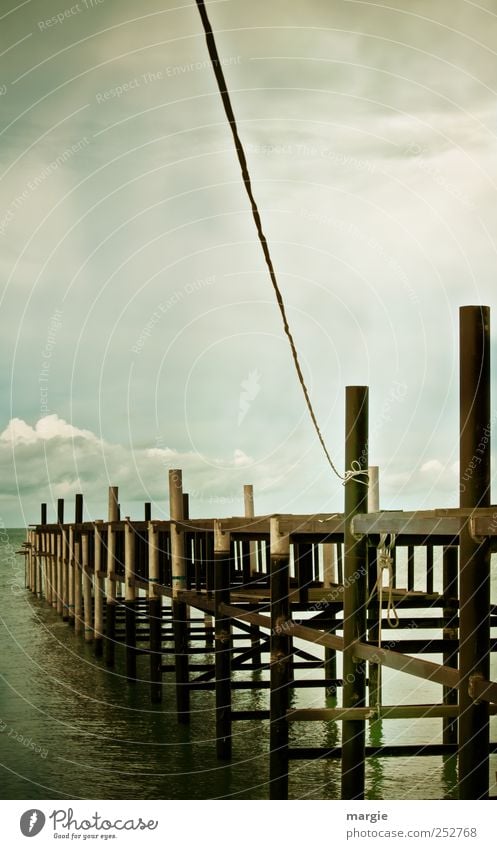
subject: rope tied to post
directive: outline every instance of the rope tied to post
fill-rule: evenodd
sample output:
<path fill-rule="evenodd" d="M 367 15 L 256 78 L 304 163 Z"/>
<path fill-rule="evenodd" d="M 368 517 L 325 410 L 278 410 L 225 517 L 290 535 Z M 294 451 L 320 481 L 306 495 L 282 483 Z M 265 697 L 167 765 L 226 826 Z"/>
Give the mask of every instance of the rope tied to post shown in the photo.
<path fill-rule="evenodd" d="M 354 460 L 351 465 L 351 469 L 345 472 L 346 473 L 342 476 L 342 485 L 345 486 L 350 480 L 354 480 L 366 486 L 369 486 L 369 472 L 367 469 L 363 469 L 359 460 Z"/>

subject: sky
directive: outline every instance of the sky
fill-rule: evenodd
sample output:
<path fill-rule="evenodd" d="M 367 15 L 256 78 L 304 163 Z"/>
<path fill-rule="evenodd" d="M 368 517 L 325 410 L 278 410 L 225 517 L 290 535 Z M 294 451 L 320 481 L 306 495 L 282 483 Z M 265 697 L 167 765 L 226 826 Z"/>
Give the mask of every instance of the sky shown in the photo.
<path fill-rule="evenodd" d="M 256 514 L 333 512 L 343 509 L 343 485 L 330 471 L 310 423 L 253 223 L 195 4 L 178 0 L 83 0 L 67 6 L 63 0 L 0 0 L 0 393 L 0 523 L 15 527 L 39 520 L 39 502 L 47 502 L 50 519 L 57 499 L 66 498 L 66 518 L 72 518 L 75 492 L 84 493 L 86 519 L 106 518 L 107 486 L 118 485 L 123 514 L 142 519 L 144 501 L 152 501 L 153 517 L 168 516 L 168 469 L 181 467 L 193 517 L 243 515 L 243 484 L 254 485 Z M 343 471 L 345 386 L 370 386 L 370 463 L 380 467 L 381 507 L 387 510 L 458 506 L 458 308 L 464 304 L 494 304 L 496 272 L 497 1 L 493 0 L 386 0 L 210 0 L 207 4 L 270 248 L 313 403 L 332 458 Z"/>

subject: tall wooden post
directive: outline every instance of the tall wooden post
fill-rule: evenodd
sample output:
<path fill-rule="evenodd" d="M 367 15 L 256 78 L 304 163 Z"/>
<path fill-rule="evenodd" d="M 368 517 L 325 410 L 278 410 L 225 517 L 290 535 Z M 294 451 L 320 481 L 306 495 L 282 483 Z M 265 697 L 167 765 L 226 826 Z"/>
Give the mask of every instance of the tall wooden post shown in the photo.
<path fill-rule="evenodd" d="M 260 630 L 259 626 L 251 624 L 250 629 L 251 647 L 253 651 L 253 656 L 252 661 L 254 666 L 261 666 L 261 653 Z M 248 484 L 244 486 L 244 512 L 246 518 L 254 518 L 255 514 L 253 485 Z M 253 541 L 249 541 L 249 573 L 252 580 L 257 572 L 257 542 Z"/>
<path fill-rule="evenodd" d="M 56 538 L 56 561 L 57 583 L 57 593 L 56 606 L 58 614 L 63 616 L 63 567 L 64 548 L 63 541 L 64 505 L 64 499 L 58 499 L 57 504 L 57 514 L 58 532 Z"/>
<path fill-rule="evenodd" d="M 115 534 L 111 524 L 117 522 L 119 514 L 118 497 L 118 487 L 110 486 L 108 496 L 107 553 L 106 605 L 106 614 L 105 659 L 107 666 L 112 667 L 115 661 L 115 637 L 116 613 L 117 587 L 115 577 Z"/>
<path fill-rule="evenodd" d="M 184 539 L 184 532 L 178 523 L 182 523 L 184 516 L 184 505 L 181 470 L 169 470 L 170 527 L 172 572 L 172 610 L 175 653 L 176 697 L 178 722 L 183 723 L 189 723 L 190 697 L 188 685 L 189 680 L 188 661 L 188 631 L 186 603 L 180 600 L 180 592 L 186 589 L 186 565 Z"/>
<path fill-rule="evenodd" d="M 152 703 L 160 703 L 162 699 L 162 597 L 156 593 L 156 587 L 159 582 L 159 560 L 158 533 L 150 520 L 148 526 L 148 565 L 149 583 L 148 590 L 150 658 L 150 695 Z"/>
<path fill-rule="evenodd" d="M 75 529 L 74 546 L 74 568 L 73 572 L 74 590 L 74 625 L 76 633 L 82 633 L 84 626 L 83 620 L 82 587 L 81 542 L 82 534 L 81 529 Z M 75 521 L 76 525 L 81 525 L 83 521 L 83 495 L 77 494 L 75 498 Z"/>
<path fill-rule="evenodd" d="M 35 591 L 41 598 L 44 593 L 47 598 L 48 596 L 47 563 L 46 549 L 47 551 L 46 534 L 44 530 L 39 538 L 41 553 L 37 560 L 38 566 Z M 47 503 L 41 503 L 41 524 L 46 527 L 47 521 Z"/>
<path fill-rule="evenodd" d="M 270 517 L 270 581 L 271 609 L 270 664 L 270 799 L 288 799 L 288 729 L 287 712 L 289 704 L 290 627 L 289 584 L 290 545 L 289 536 L 280 532 L 279 517 Z"/>
<path fill-rule="evenodd" d="M 326 595 L 325 591 L 331 588 L 333 584 L 337 582 L 336 565 L 336 546 L 332 543 L 324 543 L 322 547 L 323 575 L 323 594 Z M 324 652 L 325 656 L 324 671 L 326 679 L 337 679 L 337 673 L 336 650 L 325 647 Z M 328 613 L 328 618 L 333 621 L 336 618 L 334 609 L 330 609 Z M 333 696 L 335 691 L 333 688 Z"/>
<path fill-rule="evenodd" d="M 214 593 L 215 615 L 215 686 L 216 708 L 216 749 L 218 758 L 222 760 L 230 760 L 232 752 L 231 720 L 231 655 L 232 643 L 230 619 L 222 611 L 220 606 L 224 603 L 229 604 L 230 598 L 231 551 L 230 533 L 222 530 L 222 524 L 220 520 L 214 520 Z"/>
<path fill-rule="evenodd" d="M 135 578 L 135 540 L 134 531 L 127 516 L 124 532 L 125 544 L 124 566 L 125 568 L 125 633 L 126 655 L 126 674 L 128 682 L 136 682 L 136 601 Z"/>
<path fill-rule="evenodd" d="M 96 520 L 94 524 L 94 649 L 95 657 L 99 658 L 103 656 L 104 624 L 104 595 L 105 591 L 104 580 L 104 573 L 102 559 L 102 520 Z"/>
<path fill-rule="evenodd" d="M 454 546 L 446 546 L 443 551 L 443 589 L 444 603 L 443 614 L 444 620 L 443 639 L 458 642 L 458 629 L 453 624 L 458 615 L 457 603 L 458 593 L 458 548 Z M 443 744 L 457 744 L 457 720 L 452 718 L 443 718 Z M 453 649 L 443 652 L 443 665 L 457 669 L 458 653 Z M 458 693 L 456 689 L 443 686 L 443 702 L 447 704 L 456 705 L 458 701 Z"/>
<path fill-rule="evenodd" d="M 461 799 L 484 799 L 488 797 L 489 763 L 489 715 L 487 702 L 476 703 L 471 696 L 471 683 L 473 678 L 489 678 L 490 666 L 490 555 L 488 541 L 479 544 L 472 539 L 468 520 L 463 526 L 460 537 L 459 587 L 460 591 L 460 646 L 459 665 L 461 678 L 459 728 L 459 786 Z M 490 506 L 491 457 L 490 450 L 490 312 L 487 306 L 465 306 L 460 309 L 460 507 L 470 509 Z"/>
<path fill-rule="evenodd" d="M 82 560 L 81 564 L 82 572 L 82 585 L 83 601 L 84 623 L 84 637 L 86 642 L 92 642 L 94 633 L 93 627 L 92 592 L 92 581 L 91 566 L 89 560 L 89 538 L 88 533 L 83 533 L 81 537 L 81 554 Z"/>
<path fill-rule="evenodd" d="M 366 640 L 367 567 L 367 539 L 356 540 L 351 529 L 352 518 L 357 514 L 368 512 L 368 488 L 366 474 L 352 477 L 345 483 L 344 580 L 344 632 L 343 671 L 343 708 L 365 707 L 366 686 L 365 663 L 354 656 L 354 642 Z M 345 469 L 368 472 L 368 388 L 363 386 L 346 387 Z M 365 774 L 365 729 L 364 720 L 343 720 L 342 727 L 342 799 L 363 799 Z"/>
<path fill-rule="evenodd" d="M 382 704 L 382 668 L 380 664 L 368 663 L 369 691 L 369 705 L 374 707 Z M 368 466 L 368 513 L 375 513 L 380 511 L 379 470 L 379 466 Z M 379 621 L 383 614 L 379 606 L 379 597 L 376 591 L 372 597 L 367 610 L 367 617 L 369 621 L 368 632 L 368 640 L 373 643 L 377 643 L 379 636 Z M 368 597 L 377 582 L 378 575 L 377 570 L 377 553 L 375 549 L 369 547 L 367 551 L 368 561 Z"/>

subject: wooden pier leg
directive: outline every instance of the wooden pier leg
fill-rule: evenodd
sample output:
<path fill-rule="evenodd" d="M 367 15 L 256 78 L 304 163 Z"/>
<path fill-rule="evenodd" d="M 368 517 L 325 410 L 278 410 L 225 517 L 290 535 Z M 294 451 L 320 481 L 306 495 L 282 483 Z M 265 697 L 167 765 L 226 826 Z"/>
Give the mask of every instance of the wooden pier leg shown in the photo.
<path fill-rule="evenodd" d="M 326 598 L 326 591 L 330 589 L 333 584 L 337 582 L 336 565 L 336 548 L 334 544 L 330 543 L 324 543 L 322 547 L 323 577 L 323 593 Z M 325 654 L 324 673 L 326 679 L 337 679 L 337 669 L 336 650 L 325 647 Z M 330 610 L 327 615 L 331 619 L 335 619 L 335 614 L 334 610 Z"/>
<path fill-rule="evenodd" d="M 172 611 L 175 654 L 176 699 L 178 723 L 189 723 L 190 713 L 190 707 L 188 649 L 188 628 L 186 604 L 180 598 L 181 591 L 186 589 L 186 564 L 184 538 L 184 532 L 177 523 L 181 523 L 184 517 L 184 505 L 181 470 L 169 470 L 169 493 L 171 522 L 170 526 L 172 581 Z"/>
<path fill-rule="evenodd" d="M 84 629 L 83 614 L 82 579 L 81 557 L 82 555 L 81 546 L 82 536 L 79 530 L 76 533 L 76 538 L 74 544 L 74 571 L 73 575 L 74 581 L 74 623 L 75 633 L 82 633 Z"/>
<path fill-rule="evenodd" d="M 44 595 L 47 599 L 47 568 L 46 545 L 46 533 L 43 532 L 39 538 L 39 545 L 41 553 L 37 560 L 38 568 L 35 578 L 36 584 L 35 591 L 40 598 Z M 47 521 L 47 503 L 41 503 L 41 524 L 46 527 Z"/>
<path fill-rule="evenodd" d="M 444 602 L 443 615 L 444 619 L 443 640 L 458 640 L 458 630 L 452 623 L 458 614 L 457 606 L 458 550 L 457 546 L 446 546 L 443 552 L 443 590 Z M 443 744 L 457 744 L 457 719 L 443 718 Z M 456 689 L 443 686 L 443 703 L 454 705 L 458 703 L 458 694 Z M 458 651 L 451 650 L 443 653 L 443 665 L 457 669 Z"/>
<path fill-rule="evenodd" d="M 51 606 L 56 609 L 57 605 L 58 588 L 57 583 L 57 535 L 53 531 L 49 533 L 50 565 L 51 598 Z"/>
<path fill-rule="evenodd" d="M 127 516 L 124 532 L 125 544 L 124 566 L 125 568 L 125 618 L 126 674 L 128 682 L 132 683 L 136 682 L 136 600 L 135 577 L 135 540 L 134 531 Z"/>
<path fill-rule="evenodd" d="M 150 697 L 152 703 L 160 703 L 162 699 L 162 597 L 156 594 L 156 586 L 159 582 L 159 550 L 158 533 L 150 520 L 148 526 L 148 563 L 149 583 L 148 592 L 150 656 Z"/>
<path fill-rule="evenodd" d="M 288 800 L 288 743 L 289 739 L 287 713 L 289 702 L 289 656 L 290 646 L 289 635 L 290 631 L 289 580 L 290 547 L 289 536 L 281 533 L 278 517 L 271 517 L 270 522 L 270 584 L 271 606 L 270 667 L 270 799 Z"/>
<path fill-rule="evenodd" d="M 107 554 L 106 604 L 105 662 L 108 667 L 113 667 L 115 662 L 115 640 L 117 587 L 115 577 L 115 534 L 111 524 L 118 521 L 119 514 L 118 495 L 118 487 L 110 486 L 108 496 Z"/>
<path fill-rule="evenodd" d="M 65 527 L 61 525 L 61 541 L 62 563 L 62 617 L 63 621 L 69 621 L 69 565 L 71 554 L 70 541 L 69 537 L 71 532 Z"/>
<path fill-rule="evenodd" d="M 351 477 L 345 485 L 344 580 L 344 640 L 343 663 L 343 708 L 365 707 L 366 687 L 365 663 L 356 659 L 353 648 L 353 642 L 366 640 L 367 564 L 367 539 L 356 540 L 351 530 L 351 520 L 356 514 L 368 512 L 368 487 L 364 485 L 367 479 L 364 475 L 359 477 Z M 346 420 L 345 469 L 368 471 L 368 388 L 361 386 L 346 387 Z M 365 720 L 344 720 L 342 724 L 342 799 L 363 799 L 365 775 Z"/>
<path fill-rule="evenodd" d="M 94 633 L 93 628 L 92 593 L 92 573 L 93 569 L 89 561 L 89 538 L 88 533 L 84 533 L 81 538 L 82 574 L 83 610 L 84 616 L 84 636 L 85 642 L 92 642 Z"/>
<path fill-rule="evenodd" d="M 380 664 L 368 663 L 368 672 L 369 685 L 368 696 L 369 705 L 375 707 L 382 704 L 382 668 Z M 380 512 L 379 466 L 368 466 L 368 513 Z M 379 598 L 376 592 L 372 598 L 367 611 L 367 617 L 369 621 L 368 632 L 368 641 L 378 643 L 379 633 L 379 622 L 383 614 L 379 606 Z M 377 553 L 375 549 L 369 547 L 367 551 L 368 563 L 368 597 L 377 582 Z"/>
<path fill-rule="evenodd" d="M 64 499 L 58 499 L 57 506 L 57 522 L 59 527 L 56 537 L 56 560 L 57 582 L 57 601 L 56 606 L 58 614 L 62 616 L 63 614 L 63 534 L 64 512 Z"/>
<path fill-rule="evenodd" d="M 96 520 L 94 524 L 94 651 L 95 657 L 99 658 L 103 656 L 104 622 L 104 595 L 105 591 L 104 582 L 104 574 L 102 560 L 102 520 Z"/>
<path fill-rule="evenodd" d="M 251 647 L 254 652 L 252 660 L 253 665 L 260 667 L 262 662 L 261 653 L 260 628 L 256 625 L 250 625 L 250 631 Z M 249 484 L 244 485 L 244 512 L 246 518 L 254 518 L 255 514 L 253 485 Z M 249 541 L 249 571 L 251 582 L 255 579 L 258 567 L 257 558 L 257 543 L 254 541 Z"/>
<path fill-rule="evenodd" d="M 73 572 L 72 576 L 73 582 L 73 593 L 74 615 L 73 622 L 76 634 L 82 632 L 84 626 L 82 618 L 82 585 L 81 562 L 81 530 L 78 526 L 82 525 L 83 519 L 83 497 L 80 493 L 75 495 L 75 524 L 73 548 Z"/>
<path fill-rule="evenodd" d="M 68 621 L 71 626 L 74 626 L 74 557 L 75 535 L 75 527 L 72 523 L 69 528 L 68 559 Z"/>
<path fill-rule="evenodd" d="M 471 678 L 476 677 L 490 678 L 490 555 L 488 541 L 479 544 L 471 538 L 468 519 L 460 533 L 459 587 L 460 593 L 460 646 L 459 665 L 461 678 L 459 728 L 459 790 L 461 799 L 488 799 L 489 783 L 489 721 L 488 702 L 475 703 L 471 695 Z M 464 306 L 460 311 L 460 508 L 488 507 L 490 503 L 490 483 L 491 479 L 490 444 L 490 309 L 484 306 Z"/>
<path fill-rule="evenodd" d="M 222 760 L 230 760 L 232 755 L 231 684 L 231 652 L 232 648 L 231 621 L 221 610 L 221 605 L 230 603 L 231 544 L 229 532 L 223 532 L 221 520 L 214 520 L 214 591 L 215 613 L 215 687 L 216 709 L 216 747 L 217 757 Z"/>

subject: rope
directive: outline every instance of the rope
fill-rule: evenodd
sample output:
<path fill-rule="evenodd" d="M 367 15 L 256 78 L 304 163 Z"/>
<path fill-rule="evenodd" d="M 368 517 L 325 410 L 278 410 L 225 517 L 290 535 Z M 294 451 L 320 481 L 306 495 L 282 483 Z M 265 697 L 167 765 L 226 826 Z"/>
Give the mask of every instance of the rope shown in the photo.
<path fill-rule="evenodd" d="M 263 230 L 259 209 L 254 196 L 245 153 L 239 134 L 226 82 L 219 58 L 212 28 L 207 13 L 204 0 L 196 0 L 197 7 L 199 12 L 205 34 L 207 47 L 221 97 L 225 113 L 230 126 L 246 192 L 249 199 L 257 232 L 283 323 L 283 327 L 289 343 L 295 368 L 309 414 L 316 433 L 327 460 L 335 475 L 341 479 L 344 485 L 350 480 L 357 479 L 359 475 L 367 475 L 367 471 L 348 471 L 345 475 L 341 475 L 333 462 L 321 432 L 304 378 L 296 346 L 289 324 L 282 294 L 278 284 L 267 240 Z"/>
<path fill-rule="evenodd" d="M 390 541 L 387 547 L 386 542 L 387 534 L 384 533 L 380 535 L 379 545 L 377 551 L 377 579 L 368 599 L 368 605 L 376 591 L 379 599 L 379 612 L 378 647 L 381 648 L 382 642 L 382 616 L 383 584 L 383 574 L 386 570 L 388 577 L 387 621 L 390 628 L 396 628 L 399 624 L 399 618 L 393 600 L 393 558 L 391 552 L 395 544 L 395 534 L 391 534 Z"/>

